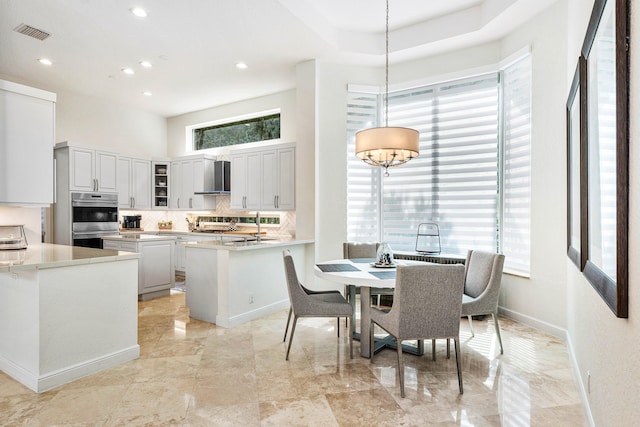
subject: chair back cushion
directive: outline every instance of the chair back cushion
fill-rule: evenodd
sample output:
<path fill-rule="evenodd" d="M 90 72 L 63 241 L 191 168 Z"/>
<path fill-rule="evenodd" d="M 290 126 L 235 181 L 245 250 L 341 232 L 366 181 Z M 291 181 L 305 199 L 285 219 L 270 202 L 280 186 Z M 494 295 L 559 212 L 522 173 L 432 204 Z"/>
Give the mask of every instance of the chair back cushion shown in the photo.
<path fill-rule="evenodd" d="M 377 256 L 377 251 L 380 243 L 343 242 L 343 258 L 348 259 L 367 258 L 371 258 L 375 259 Z"/>
<path fill-rule="evenodd" d="M 409 339 L 423 337 L 445 338 L 458 336 L 459 331 L 464 280 L 464 266 L 458 264 L 454 265 L 418 265 L 397 267 L 396 288 L 392 310 L 397 317 L 399 339 Z"/>
<path fill-rule="evenodd" d="M 494 266 L 494 262 L 499 255 L 495 253 L 474 250 L 469 252 L 465 266 L 466 268 L 466 273 L 464 293 L 469 296 L 476 298 L 481 294 L 482 294 L 489 284 Z"/>

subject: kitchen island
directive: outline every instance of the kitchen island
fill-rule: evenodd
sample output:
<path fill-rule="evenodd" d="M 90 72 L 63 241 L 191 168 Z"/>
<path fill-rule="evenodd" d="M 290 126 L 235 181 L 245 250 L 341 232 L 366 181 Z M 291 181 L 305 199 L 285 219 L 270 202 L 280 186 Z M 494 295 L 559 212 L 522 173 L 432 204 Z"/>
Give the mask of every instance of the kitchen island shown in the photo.
<path fill-rule="evenodd" d="M 175 284 L 174 249 L 176 237 L 168 235 L 136 234 L 124 234 L 120 235 L 103 237 L 104 249 L 141 253 L 138 272 L 138 296 L 141 301 L 170 295 L 170 290 Z"/>
<path fill-rule="evenodd" d="M 140 352 L 137 340 L 137 316 L 138 264 L 140 254 L 52 244 L 38 244 L 25 248 L 15 260 L 0 263 L 0 369 L 32 390 L 42 392 L 74 380 L 137 358 Z"/>
<path fill-rule="evenodd" d="M 186 282 L 186 304 L 189 309 L 191 317 L 227 328 L 235 327 L 249 321 L 288 307 L 289 300 L 282 259 L 282 250 L 289 249 L 299 265 L 303 267 L 307 245 L 313 244 L 313 240 L 278 239 L 272 240 L 240 242 L 210 241 L 188 243 L 184 244 L 187 254 L 186 259 L 188 274 Z"/>

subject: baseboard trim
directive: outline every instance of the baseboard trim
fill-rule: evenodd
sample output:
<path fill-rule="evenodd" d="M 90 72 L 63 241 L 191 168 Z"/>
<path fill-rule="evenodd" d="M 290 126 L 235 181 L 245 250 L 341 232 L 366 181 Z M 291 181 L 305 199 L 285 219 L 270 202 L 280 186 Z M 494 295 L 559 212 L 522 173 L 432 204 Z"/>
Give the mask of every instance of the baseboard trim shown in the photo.
<path fill-rule="evenodd" d="M 499 307 L 499 313 L 507 317 L 529 326 L 550 334 L 564 341 L 568 351 L 571 368 L 573 376 L 577 384 L 578 390 L 580 397 L 584 414 L 589 426 L 595 427 L 595 423 L 592 416 L 586 388 L 581 376 L 572 342 L 571 337 L 568 331 L 564 329 L 532 317 L 503 307 Z"/>
<path fill-rule="evenodd" d="M 509 309 L 503 307 L 499 307 L 499 313 L 504 315 L 509 318 L 513 319 L 517 321 L 545 332 L 563 340 L 566 339 L 566 330 L 551 324 L 532 317 Z"/>
<path fill-rule="evenodd" d="M 138 358 L 140 354 L 140 346 L 137 344 L 128 348 L 55 371 L 40 375 L 33 373 L 7 359 L 0 357 L 0 369 L 7 374 L 33 391 L 39 393 L 47 391 L 59 386 L 98 372 Z"/>
<path fill-rule="evenodd" d="M 289 300 L 285 299 L 274 303 L 263 306 L 257 309 L 253 310 L 233 316 L 227 317 L 223 317 L 217 314 L 215 324 L 225 328 L 231 328 L 236 327 L 245 323 L 287 308 L 290 306 Z"/>

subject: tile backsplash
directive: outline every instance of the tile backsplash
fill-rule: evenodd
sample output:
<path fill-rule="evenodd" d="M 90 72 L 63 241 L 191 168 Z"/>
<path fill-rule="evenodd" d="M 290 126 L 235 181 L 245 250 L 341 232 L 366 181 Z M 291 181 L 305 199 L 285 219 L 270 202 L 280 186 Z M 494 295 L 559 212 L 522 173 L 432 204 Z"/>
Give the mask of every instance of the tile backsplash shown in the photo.
<path fill-rule="evenodd" d="M 120 210 L 120 221 L 123 215 L 141 215 L 141 227 L 146 231 L 154 231 L 158 230 L 158 222 L 172 221 L 173 230 L 178 231 L 188 231 L 188 225 L 187 218 L 192 221 L 197 217 L 255 217 L 255 212 L 232 211 L 230 208 L 230 196 L 226 195 L 221 195 L 217 196 L 204 196 L 207 197 L 216 197 L 216 209 L 211 211 L 182 211 L 160 210 Z M 295 211 L 275 212 L 264 212 L 260 211 L 260 216 L 280 216 L 280 225 L 263 225 L 262 230 L 272 235 L 291 237 L 295 237 Z M 243 227 L 243 224 L 237 224 L 240 231 Z"/>

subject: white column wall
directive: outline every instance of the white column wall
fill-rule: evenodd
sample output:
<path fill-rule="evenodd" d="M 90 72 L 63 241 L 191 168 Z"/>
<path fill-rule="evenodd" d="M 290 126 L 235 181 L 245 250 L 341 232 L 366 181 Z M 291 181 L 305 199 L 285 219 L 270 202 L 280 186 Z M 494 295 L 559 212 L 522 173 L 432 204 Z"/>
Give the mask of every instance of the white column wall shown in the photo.
<path fill-rule="evenodd" d="M 567 73 L 573 73 L 573 68 L 568 72 L 566 62 L 566 3 L 561 1 L 545 11 L 533 20 L 505 38 L 502 42 L 503 53 L 505 57 L 527 44 L 531 45 L 532 62 L 531 203 L 531 277 L 527 279 L 509 275 L 503 277 L 500 305 L 508 314 L 556 335 L 563 335 L 566 327 L 566 281 L 565 277 L 566 255 L 566 156 L 565 106 L 568 90 Z"/>

